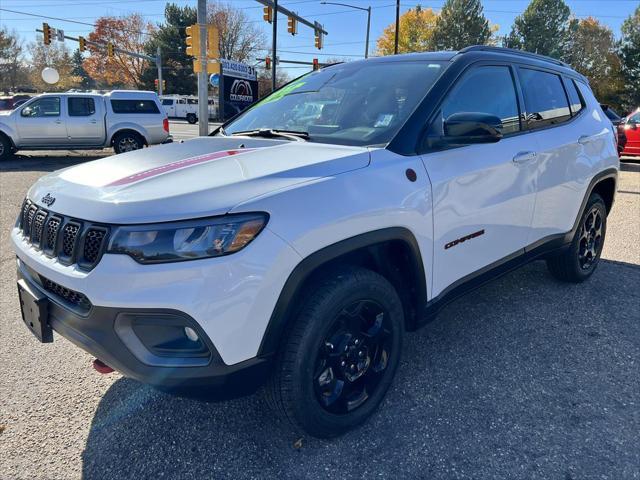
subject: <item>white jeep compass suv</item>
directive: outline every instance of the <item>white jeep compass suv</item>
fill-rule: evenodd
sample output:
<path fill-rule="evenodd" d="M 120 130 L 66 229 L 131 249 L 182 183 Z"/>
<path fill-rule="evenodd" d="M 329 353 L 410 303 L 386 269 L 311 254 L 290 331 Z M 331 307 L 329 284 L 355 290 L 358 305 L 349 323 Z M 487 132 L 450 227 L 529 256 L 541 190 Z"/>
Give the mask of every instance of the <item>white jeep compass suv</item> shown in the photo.
<path fill-rule="evenodd" d="M 98 365 L 160 388 L 188 393 L 217 392 L 225 396 L 251 392 L 264 384 L 267 400 L 282 416 L 312 435 L 326 438 L 348 430 L 370 416 L 388 390 L 400 360 L 404 334 L 429 322 L 444 304 L 488 280 L 538 258 L 545 259 L 554 277 L 576 283 L 589 278 L 597 267 L 614 198 L 619 165 L 614 130 L 584 78 L 563 63 L 536 55 L 490 47 L 471 47 L 461 51 L 399 55 L 330 66 L 293 81 L 233 119 L 209 137 L 119 155 L 64 169 L 41 178 L 30 190 L 11 236 L 17 256 L 18 284 L 24 322 L 42 342 L 51 342 L 54 330 L 99 359 Z"/>

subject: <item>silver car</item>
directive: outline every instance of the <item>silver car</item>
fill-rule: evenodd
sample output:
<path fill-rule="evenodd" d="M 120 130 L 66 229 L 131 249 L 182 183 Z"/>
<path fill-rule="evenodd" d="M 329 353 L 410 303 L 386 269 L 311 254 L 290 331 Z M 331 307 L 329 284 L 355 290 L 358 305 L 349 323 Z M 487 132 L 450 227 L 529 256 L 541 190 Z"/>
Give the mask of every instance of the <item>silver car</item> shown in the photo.
<path fill-rule="evenodd" d="M 142 148 L 146 145 L 165 143 L 170 140 L 168 118 L 155 93 L 143 91 L 116 91 L 105 94 L 81 93 L 48 93 L 35 97 L 13 111 L 0 112 L 0 159 L 5 159 L 17 150 L 36 150 L 97 149 L 113 147 L 117 154 Z"/>

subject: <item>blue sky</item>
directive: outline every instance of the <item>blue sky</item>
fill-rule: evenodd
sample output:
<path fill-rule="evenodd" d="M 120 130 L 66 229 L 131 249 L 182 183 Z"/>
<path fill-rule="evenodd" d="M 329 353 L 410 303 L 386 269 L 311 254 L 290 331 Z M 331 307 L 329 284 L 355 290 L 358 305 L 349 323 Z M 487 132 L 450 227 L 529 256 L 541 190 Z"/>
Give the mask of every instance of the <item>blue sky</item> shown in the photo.
<path fill-rule="evenodd" d="M 280 32 L 278 38 L 279 58 L 309 61 L 313 58 L 345 57 L 360 58 L 364 56 L 366 21 L 366 13 L 340 6 L 322 5 L 319 0 L 280 0 L 281 4 L 310 20 L 316 20 L 323 24 L 328 33 L 323 51 L 317 51 L 313 45 L 313 31 L 303 25 L 299 25 L 299 34 L 294 37 L 286 33 L 286 17 L 279 17 Z M 91 23 L 98 17 L 105 15 L 122 16 L 132 12 L 139 12 L 150 22 L 155 23 L 163 21 L 164 0 L 0 0 L 0 7 L 39 15 L 50 16 Z M 621 23 L 640 5 L 640 0 L 566 0 L 574 15 L 580 18 L 592 16 L 611 28 L 615 36 L 619 38 Z M 74 36 L 88 34 L 92 27 L 72 23 L 27 16 L 0 10 L 0 23 L 15 31 L 27 41 L 35 40 L 35 28 L 40 28 L 42 22 L 46 21 L 53 27 L 63 28 L 66 34 Z M 530 0 L 483 0 L 485 14 L 492 23 L 500 26 L 499 35 L 508 33 L 515 17 L 524 11 Z M 370 52 L 375 51 L 375 40 L 386 26 L 394 21 L 395 0 L 335 0 L 340 2 L 372 8 L 371 41 Z M 262 6 L 253 0 L 229 0 L 228 2 L 244 10 L 252 23 L 264 29 L 270 42 L 271 34 L 270 25 L 262 21 Z M 405 11 L 418 5 L 439 11 L 445 0 L 422 1 L 402 0 L 400 10 Z M 195 6 L 197 0 L 173 0 L 178 4 Z M 290 69 L 291 74 L 301 73 L 305 70 Z M 69 44 L 74 49 L 76 44 Z"/>

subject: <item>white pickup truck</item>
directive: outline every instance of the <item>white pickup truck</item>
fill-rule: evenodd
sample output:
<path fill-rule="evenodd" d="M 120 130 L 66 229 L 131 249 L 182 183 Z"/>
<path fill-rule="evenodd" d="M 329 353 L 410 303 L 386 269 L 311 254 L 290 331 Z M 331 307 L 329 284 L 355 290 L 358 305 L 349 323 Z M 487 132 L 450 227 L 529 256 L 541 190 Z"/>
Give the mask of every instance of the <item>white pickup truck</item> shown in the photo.
<path fill-rule="evenodd" d="M 117 154 L 142 148 L 146 145 L 165 143 L 170 140 L 168 118 L 155 93 L 142 91 L 115 91 L 104 95 L 87 93 L 48 93 L 35 97 L 15 110 L 0 113 L 0 160 L 4 160 L 19 150 L 99 149 L 113 147 Z"/>

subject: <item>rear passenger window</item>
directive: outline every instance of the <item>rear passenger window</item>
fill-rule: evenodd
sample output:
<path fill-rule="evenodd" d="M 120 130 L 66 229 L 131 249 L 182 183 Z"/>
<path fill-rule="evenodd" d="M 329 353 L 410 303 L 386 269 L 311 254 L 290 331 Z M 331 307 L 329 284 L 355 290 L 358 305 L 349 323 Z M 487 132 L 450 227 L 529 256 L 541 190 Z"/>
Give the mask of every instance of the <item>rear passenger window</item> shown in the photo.
<path fill-rule="evenodd" d="M 95 104 L 93 98 L 79 97 L 81 98 L 70 97 L 68 100 L 68 104 L 69 116 L 75 116 L 73 117 L 84 116 L 92 116 L 95 112 Z"/>
<path fill-rule="evenodd" d="M 111 100 L 112 111 L 117 114 L 155 114 L 160 112 L 155 102 L 151 100 Z"/>
<path fill-rule="evenodd" d="M 559 75 L 536 70 L 521 68 L 519 72 L 525 101 L 525 107 L 527 114 L 527 121 L 529 128 L 535 129 L 557 124 L 568 120 L 571 116 L 567 97 L 561 79 Z"/>
<path fill-rule="evenodd" d="M 509 68 L 501 66 L 487 66 L 473 69 L 458 82 L 449 94 L 442 107 L 442 115 L 445 120 L 454 113 L 481 113 L 493 115 L 501 119 L 502 125 L 501 132 L 505 135 L 518 132 L 520 128 L 518 104 L 513 79 Z"/>
<path fill-rule="evenodd" d="M 568 79 L 566 81 L 567 88 L 567 92 L 569 99 L 571 114 L 574 116 L 581 111 L 584 106 L 584 102 L 583 102 L 574 80 Z"/>

